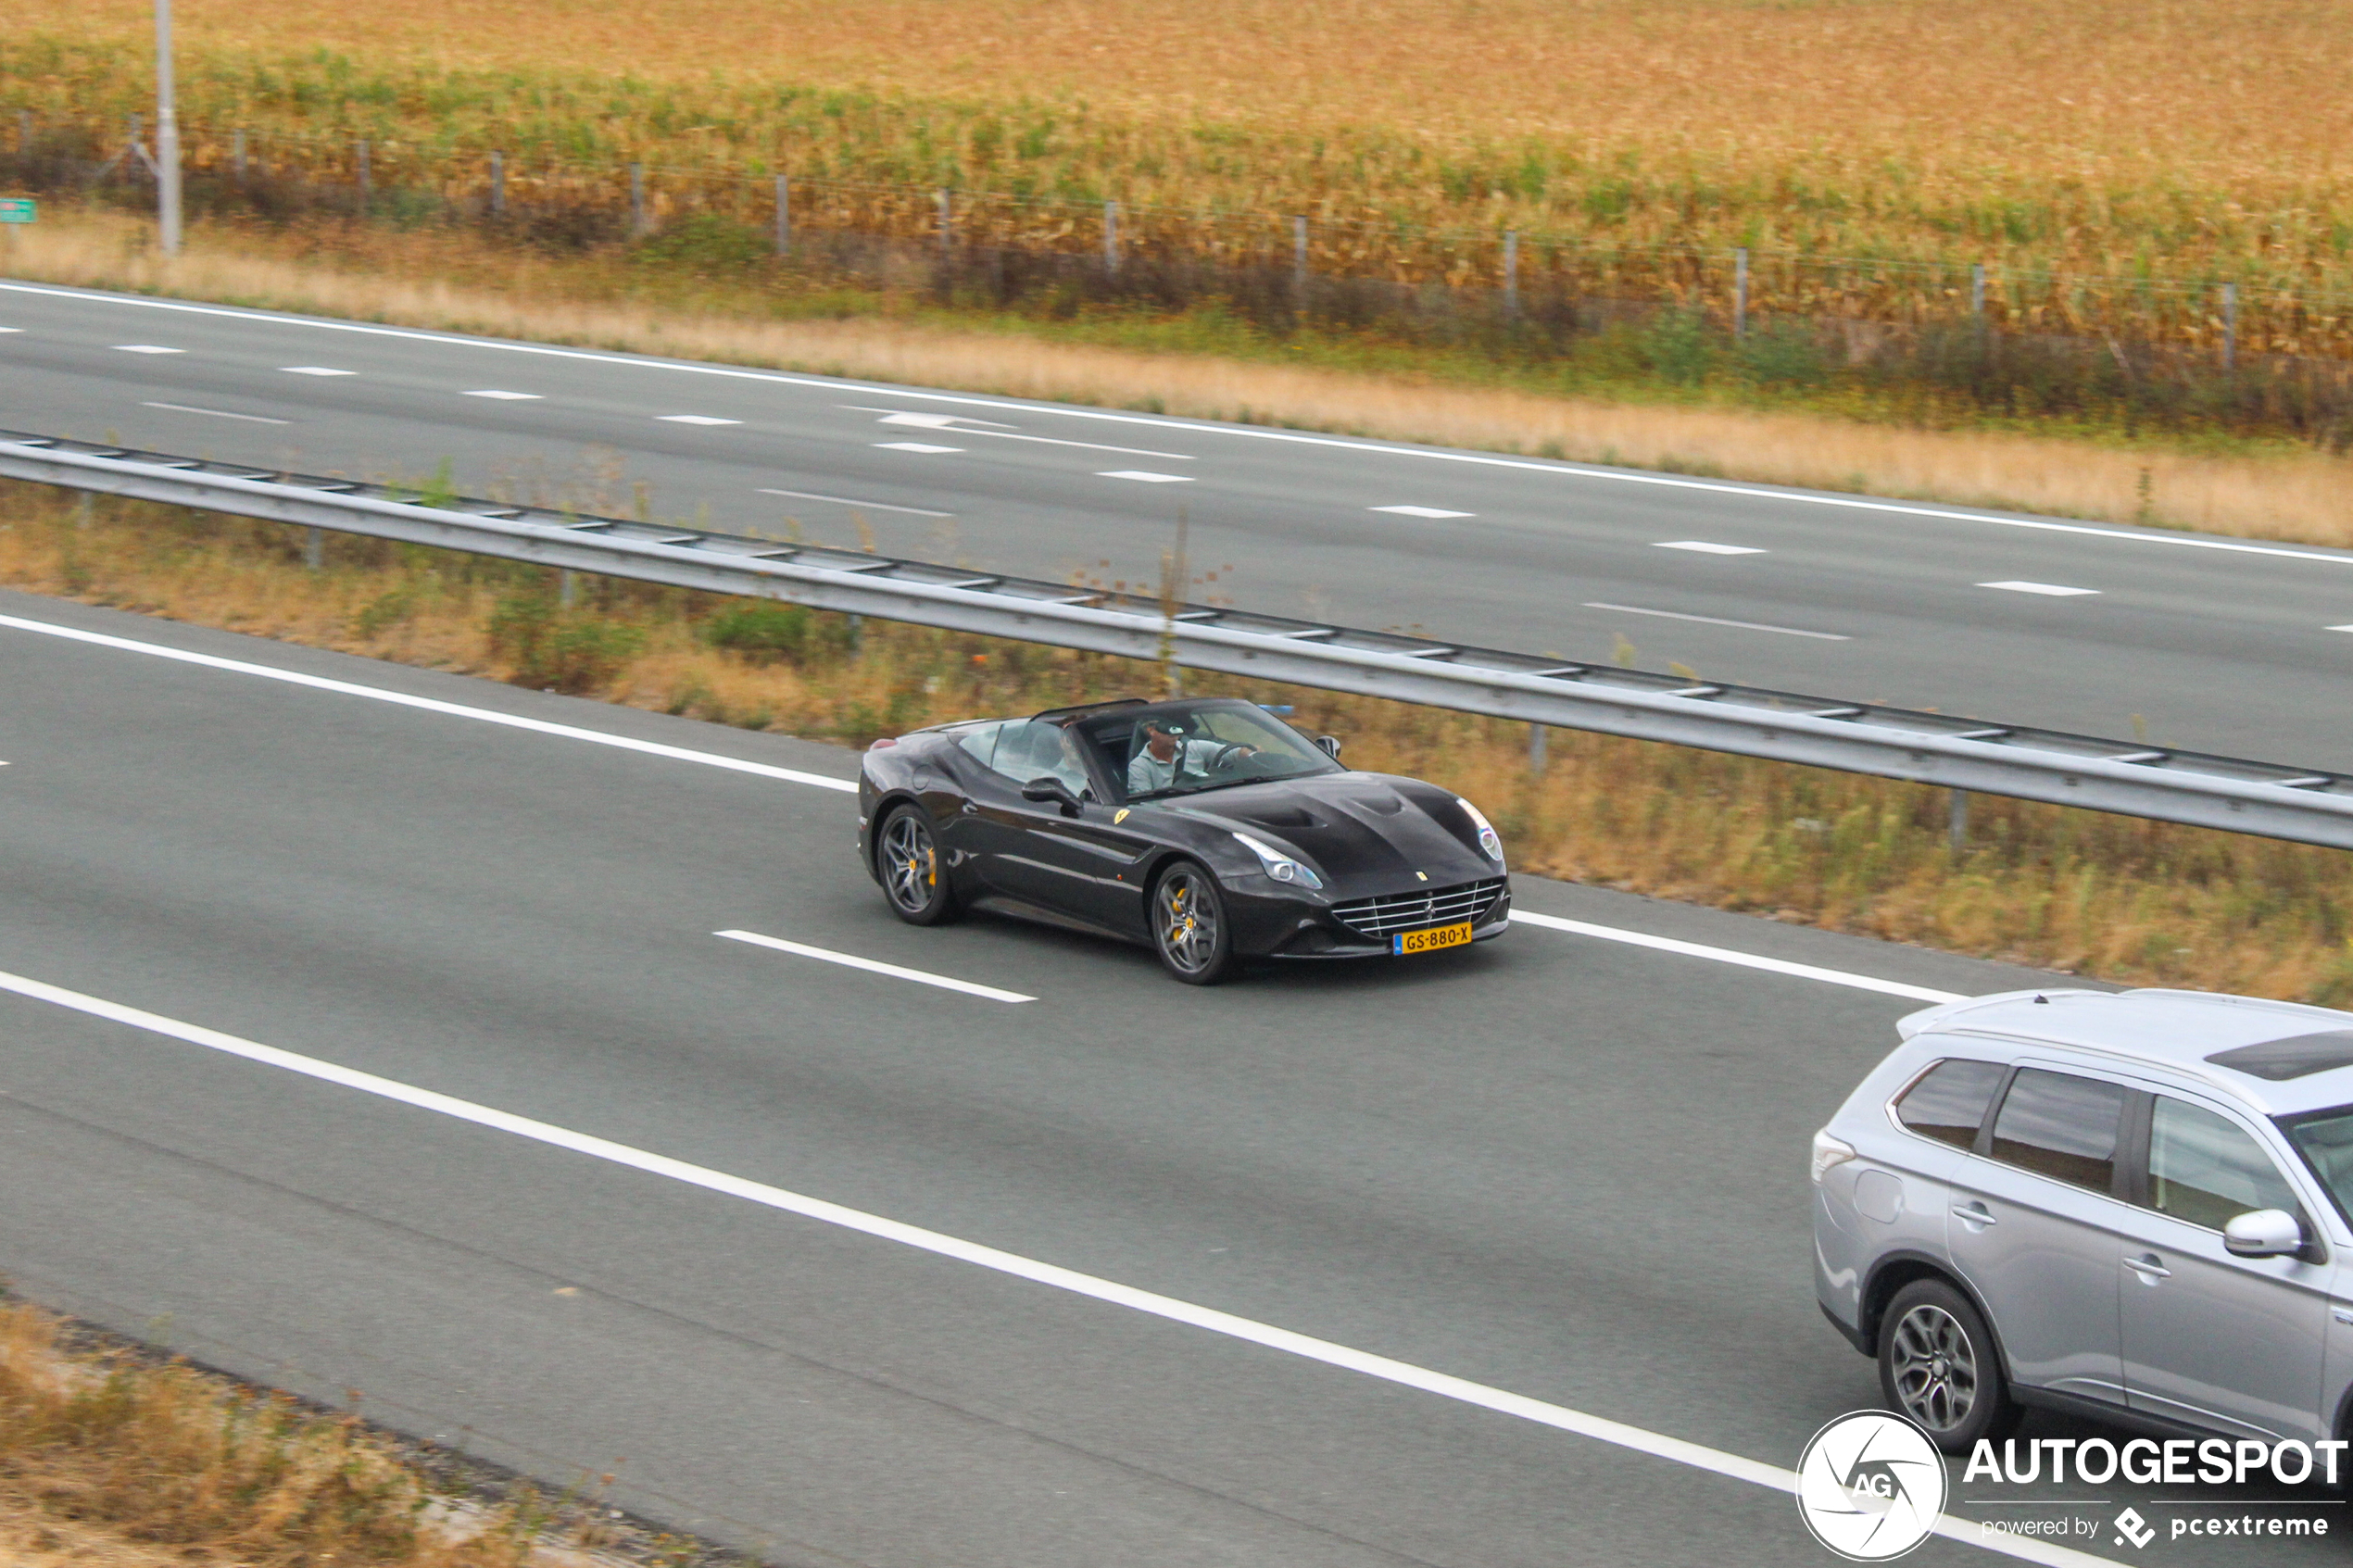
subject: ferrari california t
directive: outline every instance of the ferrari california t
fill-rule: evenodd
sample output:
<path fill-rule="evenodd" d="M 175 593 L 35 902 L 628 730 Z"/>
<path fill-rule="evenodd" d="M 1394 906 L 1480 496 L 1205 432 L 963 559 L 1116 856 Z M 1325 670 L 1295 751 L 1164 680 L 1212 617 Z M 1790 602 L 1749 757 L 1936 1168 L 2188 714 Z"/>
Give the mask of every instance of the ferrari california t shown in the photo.
<path fill-rule="evenodd" d="M 1509 922 L 1504 848 L 1494 829 L 1473 804 L 1427 782 L 1342 768 L 1333 737 L 1310 739 L 1262 707 L 1236 699 L 1148 701 L 1132 698 L 1009 719 L 950 723 L 873 743 L 861 770 L 859 845 L 865 865 L 900 920 L 929 926 L 975 908 L 1149 945 L 1176 980 L 1202 985 L 1225 979 L 1243 958 L 1317 959 L 1433 953 L 1500 935 Z"/>

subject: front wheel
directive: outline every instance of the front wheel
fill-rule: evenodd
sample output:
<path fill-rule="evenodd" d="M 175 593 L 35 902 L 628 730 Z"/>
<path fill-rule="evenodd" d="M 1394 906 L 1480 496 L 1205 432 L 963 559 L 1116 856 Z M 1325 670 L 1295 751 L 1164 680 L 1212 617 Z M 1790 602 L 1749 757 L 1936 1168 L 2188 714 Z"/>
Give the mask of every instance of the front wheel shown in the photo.
<path fill-rule="evenodd" d="M 1939 1449 L 1952 1454 L 1969 1454 L 1980 1438 L 2002 1436 L 2014 1425 L 2020 1411 L 2009 1397 L 1992 1336 L 1982 1315 L 1963 1294 L 1940 1279 L 1921 1279 L 1903 1287 L 1887 1307 L 1880 1337 L 1879 1362 L 1885 1402 L 1923 1428 Z"/>
<path fill-rule="evenodd" d="M 910 923 L 928 926 L 949 920 L 956 913 L 956 903 L 929 821 L 919 809 L 902 804 L 886 817 L 877 834 L 877 865 L 887 901 L 896 916 Z"/>
<path fill-rule="evenodd" d="M 1230 932 L 1220 891 L 1214 878 L 1202 866 L 1181 861 L 1158 879 L 1151 897 L 1154 947 L 1164 967 L 1175 978 L 1190 985 L 1214 985 L 1227 978 L 1234 965 Z"/>

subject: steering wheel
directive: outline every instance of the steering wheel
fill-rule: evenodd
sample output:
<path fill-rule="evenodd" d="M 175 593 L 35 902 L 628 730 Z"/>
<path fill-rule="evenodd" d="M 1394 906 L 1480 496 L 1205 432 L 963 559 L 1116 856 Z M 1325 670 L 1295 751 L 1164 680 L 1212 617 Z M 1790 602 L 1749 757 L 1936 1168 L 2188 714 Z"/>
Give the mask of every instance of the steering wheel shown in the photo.
<path fill-rule="evenodd" d="M 1241 743 L 1227 743 L 1213 754 L 1205 767 L 1210 771 L 1223 771 L 1238 753 L 1244 754 L 1252 752 L 1252 748 Z"/>

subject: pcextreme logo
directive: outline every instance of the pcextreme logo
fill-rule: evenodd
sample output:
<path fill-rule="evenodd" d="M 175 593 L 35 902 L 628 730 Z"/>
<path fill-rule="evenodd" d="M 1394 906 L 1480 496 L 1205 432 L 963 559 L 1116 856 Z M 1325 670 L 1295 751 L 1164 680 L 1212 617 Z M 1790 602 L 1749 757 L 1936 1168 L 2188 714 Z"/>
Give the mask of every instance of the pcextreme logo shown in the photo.
<path fill-rule="evenodd" d="M 1884 1562 L 1909 1552 L 1932 1532 L 1946 1500 L 1947 1477 L 1942 1456 L 1920 1428 L 1902 1417 L 1881 1411 L 1856 1411 L 1830 1422 L 1809 1440 L 1798 1465 L 1798 1502 L 1808 1530 L 1830 1551 L 1854 1562 Z"/>

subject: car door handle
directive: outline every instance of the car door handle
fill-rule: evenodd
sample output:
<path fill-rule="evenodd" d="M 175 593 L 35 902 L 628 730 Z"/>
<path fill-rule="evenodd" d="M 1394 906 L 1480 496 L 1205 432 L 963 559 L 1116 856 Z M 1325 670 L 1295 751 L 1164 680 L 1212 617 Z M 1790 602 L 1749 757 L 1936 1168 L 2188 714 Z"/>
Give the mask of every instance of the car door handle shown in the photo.
<path fill-rule="evenodd" d="M 2158 1280 L 2171 1277 L 2171 1270 L 2162 1265 L 2161 1261 L 2153 1252 L 2137 1259 L 2126 1258 L 2123 1266 L 2136 1273 L 2144 1284 L 2153 1284 Z"/>
<path fill-rule="evenodd" d="M 1997 1219 L 1980 1203 L 1973 1202 L 1967 1205 L 1956 1205 L 1950 1210 L 1951 1214 L 1972 1227 L 1974 1232 L 1997 1223 Z"/>

